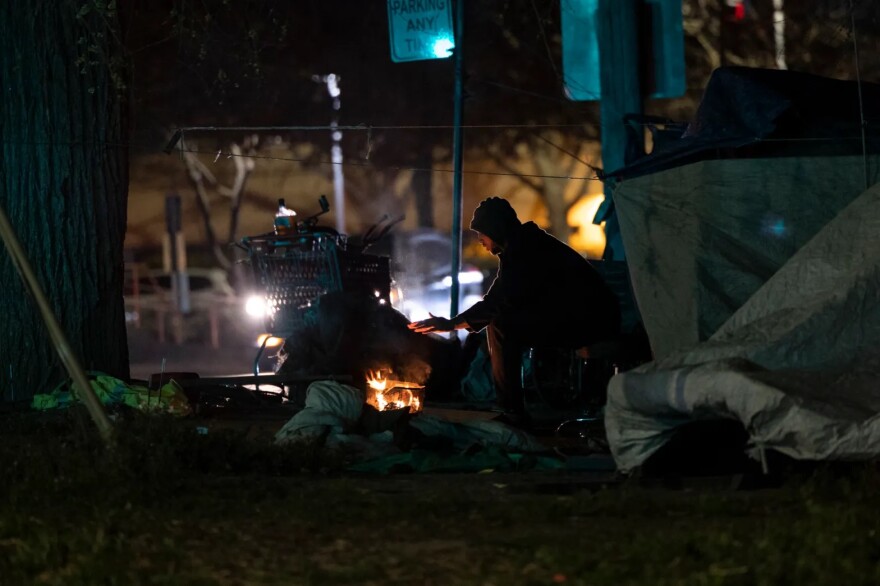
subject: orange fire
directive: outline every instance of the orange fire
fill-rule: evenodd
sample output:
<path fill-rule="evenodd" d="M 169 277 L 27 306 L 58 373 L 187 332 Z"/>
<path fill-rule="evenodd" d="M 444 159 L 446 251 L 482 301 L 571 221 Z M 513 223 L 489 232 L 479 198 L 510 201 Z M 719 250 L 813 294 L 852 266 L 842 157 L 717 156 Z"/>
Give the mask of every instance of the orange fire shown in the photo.
<path fill-rule="evenodd" d="M 366 402 L 380 411 L 399 409 L 408 407 L 411 413 L 416 413 L 422 410 L 424 387 L 415 383 L 390 379 L 380 371 L 370 372 L 367 379 L 367 397 Z"/>

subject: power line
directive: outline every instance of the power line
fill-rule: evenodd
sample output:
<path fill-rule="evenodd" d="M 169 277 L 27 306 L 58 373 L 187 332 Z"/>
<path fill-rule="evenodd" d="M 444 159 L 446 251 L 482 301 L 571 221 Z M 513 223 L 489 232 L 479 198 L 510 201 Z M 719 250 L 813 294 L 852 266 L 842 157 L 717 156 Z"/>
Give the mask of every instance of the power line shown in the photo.
<path fill-rule="evenodd" d="M 545 31 L 542 18 L 535 4 L 534 0 L 531 0 L 531 5 L 533 9 L 539 29 L 546 51 L 548 60 L 558 81 L 562 79 L 557 68 Z"/>
<path fill-rule="evenodd" d="M 543 43 L 545 56 L 551 68 L 553 76 L 560 88 L 565 88 L 569 86 L 564 77 L 560 72 L 558 68 L 549 42 L 547 38 L 546 31 L 540 14 L 534 0 L 530 0 L 531 5 L 535 15 L 539 29 L 540 36 Z M 573 100 L 563 98 L 554 96 L 548 96 L 497 83 L 492 83 L 499 87 L 537 97 L 562 103 L 572 104 Z M 579 82 L 576 89 L 587 90 Z M 519 37 L 521 42 L 526 45 L 525 38 Z M 559 11 L 564 10 L 564 7 L 560 4 Z M 537 50 L 532 51 L 530 46 L 530 52 L 540 52 Z"/>
<path fill-rule="evenodd" d="M 386 165 L 378 166 L 368 161 L 349 160 L 341 163 L 325 160 L 312 160 L 304 158 L 284 157 L 265 155 L 236 153 L 213 150 L 209 151 L 187 148 L 177 148 L 180 153 L 187 153 L 213 156 L 215 161 L 220 158 L 241 158 L 284 162 L 307 163 L 317 165 L 336 165 L 356 167 L 370 167 L 376 170 L 392 170 L 422 172 L 453 173 L 454 169 L 436 168 L 429 168 L 399 165 Z M 592 181 L 601 179 L 597 176 L 551 175 L 471 170 L 462 170 L 464 174 L 477 175 L 555 179 L 578 180 Z M 57 145 L 70 146 L 99 145 L 107 147 L 130 148 L 144 145 L 128 143 L 94 142 L 76 141 L 67 142 L 59 141 L 48 142 L 33 141 L 0 141 L 0 144 L 7 144 L 53 146 Z M 156 152 L 161 149 L 156 149 L 151 146 L 145 150 Z"/>
<path fill-rule="evenodd" d="M 403 130 L 445 130 L 454 128 L 454 125 L 373 125 L 360 124 L 356 125 L 340 125 L 336 126 L 322 125 L 282 126 L 278 125 L 268 126 L 186 126 L 175 129 L 185 132 L 204 132 L 208 131 L 225 132 L 307 131 L 326 131 L 334 129 L 350 131 Z M 523 128 L 527 129 L 542 128 L 579 128 L 593 123 L 592 122 L 556 124 L 480 124 L 462 125 L 462 128 L 471 129 L 512 129 Z"/>
<path fill-rule="evenodd" d="M 556 144 L 542 135 L 537 135 L 537 137 L 558 150 L 569 156 L 575 160 L 585 165 L 593 171 L 598 173 L 598 170 L 595 166 L 584 160 L 576 154 L 565 148 L 561 146 Z"/>
<path fill-rule="evenodd" d="M 507 85 L 502 83 L 484 79 L 482 80 L 477 79 L 476 82 L 498 87 L 507 90 L 528 95 L 546 100 L 564 104 L 571 106 L 579 106 L 579 104 L 575 104 L 570 100 L 563 98 L 544 94 Z"/>
<path fill-rule="evenodd" d="M 324 160 L 314 161 L 298 158 L 278 157 L 266 155 L 224 153 L 220 151 L 203 151 L 195 149 L 181 148 L 180 151 L 194 154 L 213 155 L 217 158 L 221 157 L 230 158 L 234 157 L 287 162 L 305 162 L 320 165 L 336 165 L 362 167 L 371 167 L 377 170 L 390 169 L 404 171 L 427 172 L 454 173 L 454 169 L 416 167 L 395 165 L 378 166 L 368 161 L 349 161 L 340 163 Z M 578 180 L 601 180 L 598 176 L 547 175 L 541 174 L 517 173 L 486 171 L 461 170 L 464 174 L 479 175 L 555 179 Z"/>

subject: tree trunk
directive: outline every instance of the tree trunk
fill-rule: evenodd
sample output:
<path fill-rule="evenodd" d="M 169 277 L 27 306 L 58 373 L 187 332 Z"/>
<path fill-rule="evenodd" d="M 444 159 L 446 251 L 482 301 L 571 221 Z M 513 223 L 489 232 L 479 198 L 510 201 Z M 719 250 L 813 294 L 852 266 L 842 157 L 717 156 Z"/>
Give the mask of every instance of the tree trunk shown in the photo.
<path fill-rule="evenodd" d="M 554 145 L 561 142 L 560 137 L 554 137 L 555 141 L 551 143 L 539 142 L 534 145 L 531 153 L 533 162 L 536 172 L 544 177 L 540 194 L 547 209 L 549 224 L 547 231 L 565 243 L 569 242 L 572 232 L 572 228 L 568 221 L 567 217 L 571 204 L 566 201 L 565 192 L 567 181 L 549 177 L 555 175 L 562 176 L 570 174 L 572 166 L 572 157 Z"/>
<path fill-rule="evenodd" d="M 129 371 L 123 298 L 123 254 L 128 186 L 127 122 L 124 75 L 116 25 L 119 16 L 106 9 L 84 9 L 95 3 L 73 0 L 39 0 L 0 2 L 0 77 L 3 81 L 0 132 L 3 137 L 0 203 L 4 208 L 76 356 L 86 370 L 97 370 L 128 379 Z M 0 388 L 2 400 L 22 399 L 50 390 L 66 376 L 33 300 L 28 296 L 5 248 L 0 248 Z"/>
<path fill-rule="evenodd" d="M 564 186 L 561 182 L 555 182 L 551 181 L 545 185 L 544 194 L 544 199 L 550 224 L 546 230 L 565 243 L 569 243 L 571 237 L 573 232 L 573 228 L 568 221 L 568 212 L 571 206 L 565 201 Z"/>

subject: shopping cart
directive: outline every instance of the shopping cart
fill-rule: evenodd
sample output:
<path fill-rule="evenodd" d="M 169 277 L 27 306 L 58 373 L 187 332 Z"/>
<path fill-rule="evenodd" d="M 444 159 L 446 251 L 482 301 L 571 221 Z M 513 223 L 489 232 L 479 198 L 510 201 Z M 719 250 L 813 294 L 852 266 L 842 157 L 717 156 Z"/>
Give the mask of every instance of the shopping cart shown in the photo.
<path fill-rule="evenodd" d="M 259 375 L 259 362 L 270 337 L 285 339 L 303 333 L 305 328 L 315 325 L 317 318 L 317 303 L 324 294 L 341 291 L 367 294 L 376 298 L 378 302 L 390 302 L 391 279 L 388 257 L 373 255 L 349 249 L 346 236 L 338 234 L 335 230 L 315 227 L 314 216 L 297 224 L 297 228 L 293 233 L 278 235 L 272 233 L 243 238 L 241 244 L 248 254 L 248 260 L 254 272 L 255 281 L 265 298 L 264 326 L 266 333 L 254 360 L 253 375 Z"/>

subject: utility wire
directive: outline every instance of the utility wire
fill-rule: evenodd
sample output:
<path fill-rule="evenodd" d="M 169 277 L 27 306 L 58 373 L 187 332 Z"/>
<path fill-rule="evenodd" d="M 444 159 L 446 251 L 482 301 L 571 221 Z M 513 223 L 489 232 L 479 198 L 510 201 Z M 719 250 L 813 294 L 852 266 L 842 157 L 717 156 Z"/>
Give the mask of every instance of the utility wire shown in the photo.
<path fill-rule="evenodd" d="M 556 144 L 542 135 L 538 134 L 537 137 L 556 149 L 572 158 L 577 161 L 585 165 L 593 171 L 598 173 L 598 170 L 595 166 L 584 160 L 576 154 L 565 148 L 561 146 Z"/>
<path fill-rule="evenodd" d="M 534 11 L 540 34 L 546 50 L 548 60 L 558 81 L 563 77 L 560 75 L 555 62 L 552 51 L 549 44 L 543 24 L 543 20 L 535 4 L 534 0 L 531 0 L 531 5 Z"/>
<path fill-rule="evenodd" d="M 477 82 L 498 87 L 506 90 L 531 96 L 558 103 L 574 106 L 576 105 L 573 101 L 562 97 L 552 96 L 503 84 L 502 83 L 483 79 L 485 80 L 476 80 Z"/>
<path fill-rule="evenodd" d="M 421 172 L 453 173 L 454 169 L 418 167 L 399 165 L 388 165 L 378 166 L 368 160 L 360 161 L 352 159 L 339 163 L 327 160 L 314 161 L 306 158 L 280 157 L 276 156 L 226 152 L 219 150 L 206 151 L 192 148 L 178 147 L 181 156 L 185 153 L 212 156 L 214 161 L 223 158 L 227 159 L 236 158 L 284 162 L 307 163 L 317 165 L 334 165 L 354 167 L 370 167 L 376 170 L 391 170 Z M 462 170 L 464 174 L 475 175 L 539 178 L 548 179 L 584 180 L 602 180 L 597 176 L 551 175 L 472 170 Z M 130 149 L 134 146 L 139 146 L 131 143 L 122 144 L 109 142 L 98 142 L 92 143 L 78 142 L 0 141 L 0 144 L 22 144 L 52 146 L 60 145 L 69 146 L 75 146 L 98 145 L 110 147 L 126 147 Z M 156 150 L 152 145 L 145 150 L 152 152 Z M 566 154 L 573 155 L 563 150 Z"/>
<path fill-rule="evenodd" d="M 452 169 L 415 167 L 400 165 L 390 165 L 378 166 L 366 159 L 362 162 L 352 159 L 342 163 L 334 163 L 328 160 L 314 161 L 306 158 L 284 157 L 265 155 L 225 152 L 221 150 L 202 150 L 190 148 L 178 148 L 182 155 L 184 152 L 201 155 L 210 155 L 215 161 L 220 158 L 229 159 L 234 157 L 283 162 L 308 163 L 319 165 L 338 165 L 358 167 L 372 167 L 377 170 L 389 169 L 419 172 L 437 172 L 452 173 Z M 67 141 L 7 141 L 0 140 L 0 144 L 12 145 L 10 144 L 56 146 L 105 146 L 115 148 L 125 147 L 129 149 L 136 148 L 151 152 L 157 151 L 154 144 L 101 142 Z M 597 176 L 549 175 L 471 170 L 464 170 L 466 174 L 479 175 L 580 180 L 602 180 Z M 759 142 L 793 142 L 852 141 L 861 140 L 862 136 L 847 136 L 843 137 L 755 138 Z M 569 151 L 540 135 L 535 136 L 593 169 L 596 169 Z"/>
<path fill-rule="evenodd" d="M 350 131 L 403 130 L 440 130 L 453 129 L 454 125 L 374 125 L 359 124 L 355 125 L 317 125 L 285 126 L 276 125 L 270 126 L 187 126 L 176 129 L 187 133 L 193 131 L 200 132 L 233 132 L 300 131 L 325 131 L 334 129 Z M 472 129 L 516 129 L 523 128 L 527 129 L 540 128 L 579 128 L 592 123 L 590 120 L 582 123 L 554 124 L 464 124 L 461 128 Z"/>
<path fill-rule="evenodd" d="M 593 96 L 593 100 L 599 100 L 600 96 L 592 93 L 587 87 L 580 83 L 570 83 L 565 79 L 564 75 L 560 73 L 555 61 L 540 14 L 535 4 L 534 0 L 530 0 L 536 16 L 541 36 L 546 52 L 547 57 L 557 82 L 561 88 L 568 88 L 580 90 L 585 93 L 589 93 Z M 570 8 L 566 9 L 561 2 L 558 11 L 560 15 L 560 30 L 562 26 L 561 15 L 563 10 L 571 10 Z M 560 98 L 559 101 L 570 103 L 574 100 Z"/>
<path fill-rule="evenodd" d="M 305 162 L 320 165 L 336 165 L 362 167 L 371 167 L 378 170 L 387 169 L 406 171 L 452 173 L 454 169 L 416 167 L 392 165 L 379 166 L 367 161 L 362 162 L 351 160 L 340 163 L 325 160 L 319 161 L 310 161 L 306 159 L 279 157 L 264 155 L 225 153 L 221 151 L 204 151 L 187 148 L 180 151 L 193 154 L 210 155 L 217 157 L 231 158 L 235 157 L 286 162 Z M 479 175 L 538 178 L 551 179 L 584 180 L 601 180 L 598 176 L 547 175 L 538 174 L 461 170 L 464 174 Z"/>

